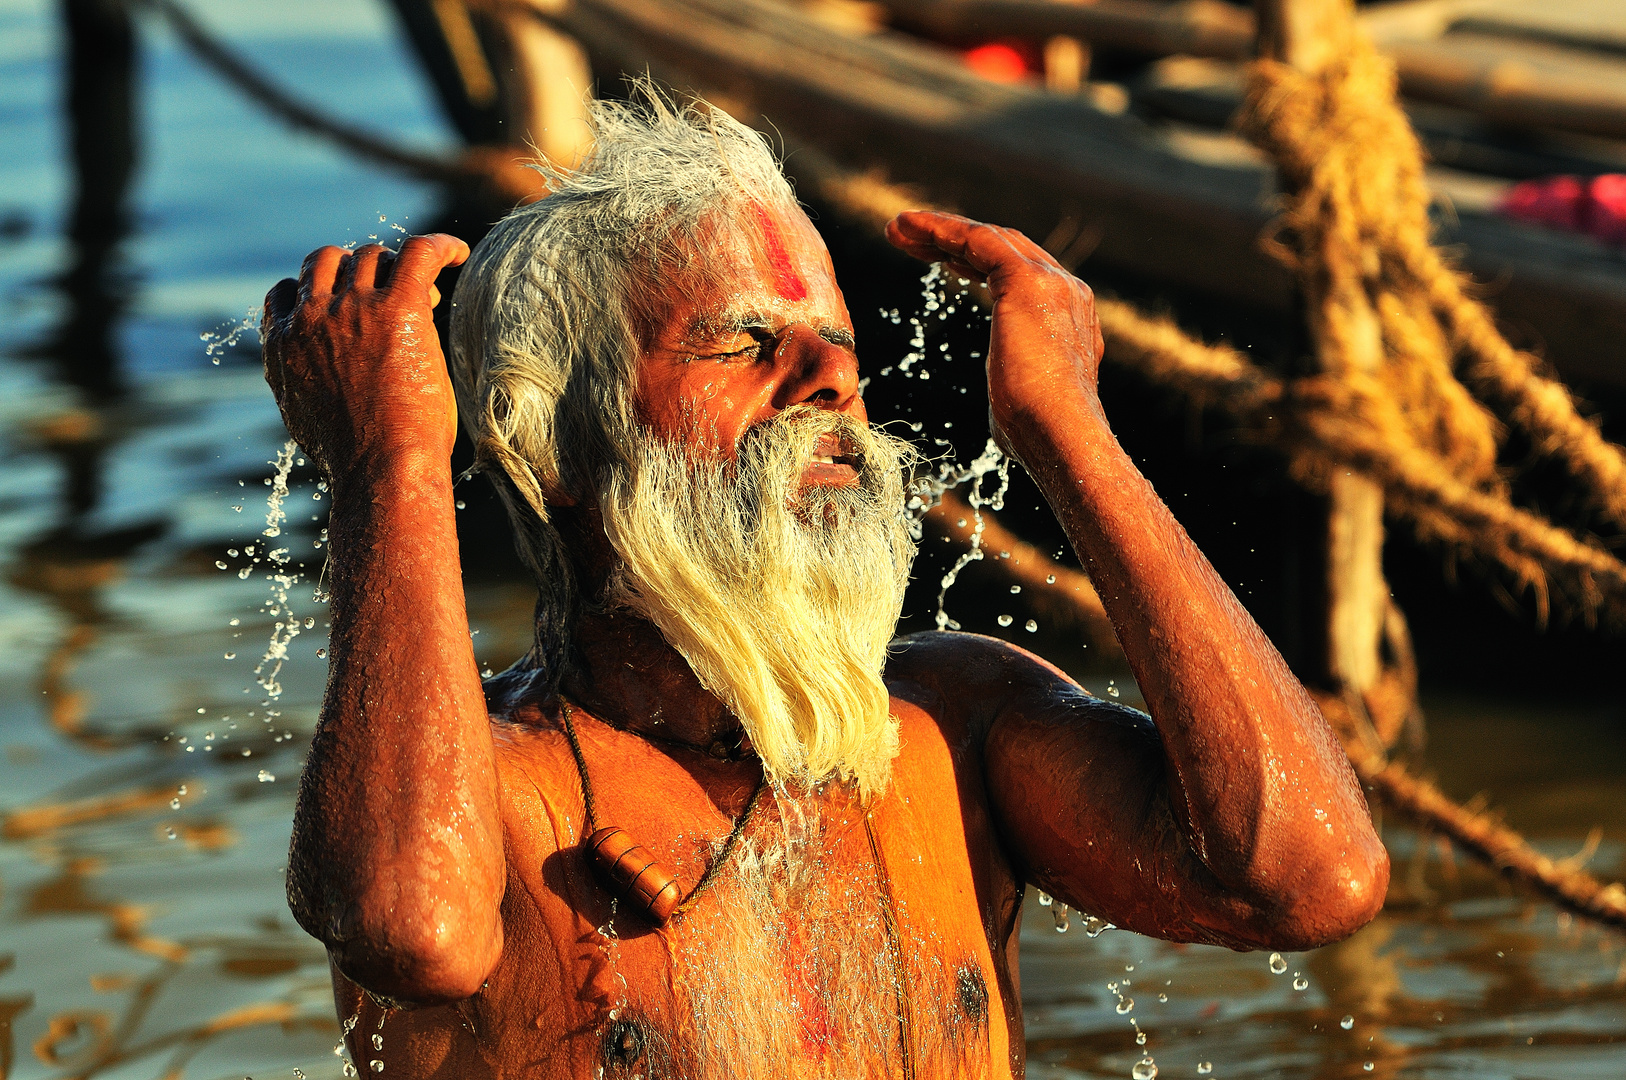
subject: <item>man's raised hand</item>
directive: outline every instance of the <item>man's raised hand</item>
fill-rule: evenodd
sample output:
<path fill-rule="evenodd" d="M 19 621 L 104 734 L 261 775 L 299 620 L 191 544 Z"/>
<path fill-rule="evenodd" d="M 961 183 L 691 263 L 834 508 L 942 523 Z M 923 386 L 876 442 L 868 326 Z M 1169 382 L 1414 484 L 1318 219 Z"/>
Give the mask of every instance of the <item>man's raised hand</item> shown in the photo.
<path fill-rule="evenodd" d="M 312 252 L 305 260 L 298 280 L 283 279 L 268 292 L 260 331 L 266 378 L 276 396 L 290 434 L 336 480 L 372 459 L 397 453 L 432 454 L 447 460 L 456 434 L 456 404 L 432 315 L 441 295 L 433 282 L 443 267 L 460 264 L 470 255 L 466 243 L 444 233 L 407 238 L 396 253 L 377 243 L 349 252 L 331 245 Z"/>
<path fill-rule="evenodd" d="M 948 273 L 987 283 L 995 303 L 987 362 L 990 406 L 995 425 L 1007 438 L 1019 428 L 1072 403 L 1097 408 L 1096 387 L 1102 344 L 1092 291 L 1039 246 L 1016 230 L 984 224 L 957 215 L 915 210 L 898 215 L 887 225 L 886 238 L 896 247 L 925 262 L 942 262 Z"/>

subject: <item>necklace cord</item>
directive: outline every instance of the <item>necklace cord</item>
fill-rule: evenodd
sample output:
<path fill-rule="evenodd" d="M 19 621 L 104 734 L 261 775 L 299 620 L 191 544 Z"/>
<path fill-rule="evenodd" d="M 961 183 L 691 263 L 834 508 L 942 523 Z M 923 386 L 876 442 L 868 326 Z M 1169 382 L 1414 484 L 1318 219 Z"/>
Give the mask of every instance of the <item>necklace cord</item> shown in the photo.
<path fill-rule="evenodd" d="M 767 776 L 765 766 L 746 804 L 715 857 L 708 866 L 695 886 L 672 913 L 672 918 L 685 914 L 712 883 L 734 854 L 749 819 L 767 785 Z M 595 797 L 585 759 L 573 721 L 573 711 L 568 701 L 561 698 L 563 725 L 578 772 L 583 793 L 586 822 L 586 835 L 590 836 L 598 831 Z"/>
<path fill-rule="evenodd" d="M 575 728 L 570 705 L 561 698 L 563 724 L 579 775 L 583 794 L 586 822 L 586 835 L 591 836 L 597 829 L 595 798 L 584 757 Z"/>

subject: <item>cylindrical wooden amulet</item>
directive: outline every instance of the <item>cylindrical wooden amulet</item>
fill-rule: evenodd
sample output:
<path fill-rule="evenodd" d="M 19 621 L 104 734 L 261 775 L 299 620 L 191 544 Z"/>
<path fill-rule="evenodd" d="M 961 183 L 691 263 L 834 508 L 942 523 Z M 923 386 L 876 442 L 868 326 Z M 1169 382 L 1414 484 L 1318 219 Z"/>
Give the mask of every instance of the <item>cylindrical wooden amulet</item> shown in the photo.
<path fill-rule="evenodd" d="M 624 899 L 657 925 L 664 925 L 682 901 L 681 888 L 673 871 L 659 862 L 648 849 L 640 845 L 623 829 L 611 826 L 599 829 L 587 837 L 587 846 L 597 867 Z"/>

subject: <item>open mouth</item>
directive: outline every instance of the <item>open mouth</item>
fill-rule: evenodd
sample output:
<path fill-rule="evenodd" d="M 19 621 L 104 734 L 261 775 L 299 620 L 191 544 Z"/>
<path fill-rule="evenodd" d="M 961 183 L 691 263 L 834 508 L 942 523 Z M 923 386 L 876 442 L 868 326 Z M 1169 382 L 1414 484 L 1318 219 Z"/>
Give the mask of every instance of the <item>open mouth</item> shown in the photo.
<path fill-rule="evenodd" d="M 850 455 L 838 454 L 836 455 L 813 455 L 812 462 L 818 464 L 840 464 L 847 465 L 855 469 L 861 468 L 863 460 L 862 455 Z"/>
<path fill-rule="evenodd" d="M 820 483 L 827 484 L 854 484 L 863 466 L 864 457 L 854 447 L 833 433 L 827 433 L 819 437 L 814 446 L 810 462 L 804 474 L 804 484 Z"/>

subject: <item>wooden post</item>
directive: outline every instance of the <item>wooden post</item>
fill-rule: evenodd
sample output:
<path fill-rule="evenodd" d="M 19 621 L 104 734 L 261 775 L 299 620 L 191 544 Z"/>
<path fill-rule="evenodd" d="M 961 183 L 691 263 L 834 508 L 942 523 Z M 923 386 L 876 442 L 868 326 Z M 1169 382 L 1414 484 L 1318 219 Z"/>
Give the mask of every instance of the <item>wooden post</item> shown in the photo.
<path fill-rule="evenodd" d="M 565 167 L 575 166 L 593 143 L 586 119 L 586 103 L 592 92 L 592 74 L 583 46 L 532 11 L 515 4 L 497 16 L 512 60 L 509 69 L 501 73 L 510 105 L 509 133 L 511 141 L 534 146 L 552 163 Z"/>
<path fill-rule="evenodd" d="M 1326 632 L 1324 671 L 1305 674 L 1326 679 L 1332 689 L 1363 695 L 1375 685 L 1382 671 L 1381 648 L 1388 589 L 1382 573 L 1383 525 L 1383 491 L 1375 482 L 1348 471 L 1334 476 L 1329 493 L 1322 603 Z M 1256 0 L 1259 56 L 1281 61 L 1307 74 L 1316 74 L 1343 54 L 1356 30 L 1352 0 Z M 1305 295 L 1309 328 L 1323 372 L 1336 375 L 1342 365 L 1364 373 L 1378 370 L 1383 358 L 1381 327 L 1370 296 L 1358 282 L 1351 287 L 1334 282 L 1321 285 L 1306 282 Z M 1341 348 L 1333 351 L 1324 346 L 1335 320 Z"/>
<path fill-rule="evenodd" d="M 537 149 L 557 165 L 574 166 L 590 144 L 584 104 L 592 92 L 592 76 L 584 50 L 575 40 L 544 21 L 543 14 L 557 15 L 564 6 L 562 0 L 536 0 L 531 6 L 459 0 L 390 0 L 436 89 L 443 107 L 466 142 Z"/>

